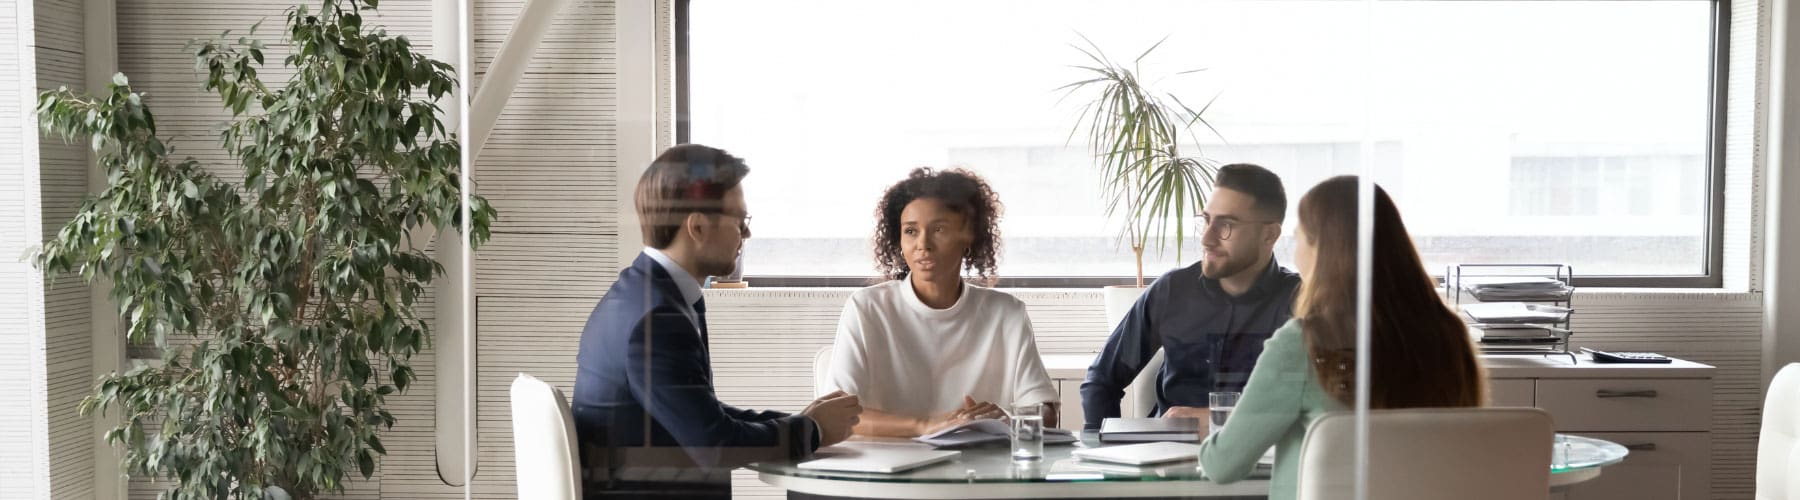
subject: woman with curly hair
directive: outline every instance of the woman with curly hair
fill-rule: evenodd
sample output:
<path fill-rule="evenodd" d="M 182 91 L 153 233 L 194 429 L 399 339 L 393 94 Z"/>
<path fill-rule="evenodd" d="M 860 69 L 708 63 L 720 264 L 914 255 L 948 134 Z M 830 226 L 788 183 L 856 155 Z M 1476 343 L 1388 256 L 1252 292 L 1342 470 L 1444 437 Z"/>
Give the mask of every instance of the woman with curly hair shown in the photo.
<path fill-rule="evenodd" d="M 841 313 L 829 381 L 839 389 L 859 396 L 865 410 L 855 433 L 869 436 L 912 437 L 977 419 L 1001 417 L 1011 405 L 1046 405 L 1046 425 L 1055 426 L 1057 393 L 1040 358 L 1024 303 L 1008 294 L 967 283 L 963 271 L 986 284 L 994 278 L 1000 246 L 999 221 L 1002 206 L 992 189 L 978 175 L 965 170 L 919 168 L 887 190 L 877 207 L 874 246 L 878 267 L 888 281 L 854 292 Z"/>

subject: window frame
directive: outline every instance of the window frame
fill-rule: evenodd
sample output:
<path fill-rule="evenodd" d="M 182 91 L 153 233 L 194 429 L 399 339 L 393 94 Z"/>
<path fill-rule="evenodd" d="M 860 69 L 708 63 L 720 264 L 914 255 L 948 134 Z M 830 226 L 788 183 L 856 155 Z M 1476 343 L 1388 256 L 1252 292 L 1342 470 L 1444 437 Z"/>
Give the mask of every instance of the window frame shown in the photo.
<path fill-rule="evenodd" d="M 1616 275 L 1582 276 L 1576 267 L 1575 286 L 1580 287 L 1625 288 L 1675 288 L 1702 289 L 1723 287 L 1726 171 L 1725 159 L 1727 98 L 1729 71 L 1731 2 L 1727 0 L 1711 0 L 1711 18 L 1709 94 L 1706 158 L 1706 195 L 1704 273 L 1691 275 L 1653 275 L 1631 276 Z M 671 0 L 673 21 L 674 113 L 675 143 L 682 144 L 690 142 L 689 16 L 692 0 Z M 1101 277 L 1017 276 L 997 278 L 993 284 L 1000 288 L 1089 288 L 1135 285 L 1134 276 Z M 743 278 L 766 287 L 810 288 L 863 287 L 879 281 L 880 276 L 828 276 L 748 275 Z M 1444 277 L 1432 271 L 1440 283 Z M 1145 276 L 1147 282 L 1155 277 Z"/>

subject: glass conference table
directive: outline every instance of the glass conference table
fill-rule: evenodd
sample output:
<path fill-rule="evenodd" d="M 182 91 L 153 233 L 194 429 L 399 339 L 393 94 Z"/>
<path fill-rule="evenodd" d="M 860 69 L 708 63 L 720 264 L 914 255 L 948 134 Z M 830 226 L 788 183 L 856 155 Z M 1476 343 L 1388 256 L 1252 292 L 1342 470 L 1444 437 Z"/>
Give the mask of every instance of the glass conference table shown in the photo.
<path fill-rule="evenodd" d="M 1005 445 L 965 449 L 958 459 L 897 474 L 882 474 L 804 470 L 791 461 L 757 463 L 750 466 L 765 483 L 794 492 L 835 497 L 916 499 L 1019 498 L 1237 497 L 1267 496 L 1270 466 L 1260 464 L 1249 479 L 1229 484 L 1213 483 L 1190 461 L 1163 466 L 1138 467 L 1078 461 L 1071 454 L 1078 446 L 1046 446 L 1044 459 L 1024 467 L 1013 462 Z M 1550 485 L 1553 490 L 1596 478 L 1603 467 L 1621 462 L 1629 451 L 1618 443 L 1558 433 L 1553 455 Z M 857 440 L 840 445 L 867 451 L 890 447 L 923 447 L 903 440 Z M 1094 432 L 1083 432 L 1081 447 L 1099 446 Z"/>

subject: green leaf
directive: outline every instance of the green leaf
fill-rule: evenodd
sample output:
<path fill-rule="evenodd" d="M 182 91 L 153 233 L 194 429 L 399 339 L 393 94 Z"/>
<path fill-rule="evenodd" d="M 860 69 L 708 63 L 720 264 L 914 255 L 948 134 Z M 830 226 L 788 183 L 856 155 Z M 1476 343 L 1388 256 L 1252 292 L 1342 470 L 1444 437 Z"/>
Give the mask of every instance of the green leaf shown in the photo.
<path fill-rule="evenodd" d="M 360 471 L 364 479 L 368 479 L 372 477 L 375 465 L 373 457 L 367 450 L 362 450 L 357 453 L 357 463 Z"/>

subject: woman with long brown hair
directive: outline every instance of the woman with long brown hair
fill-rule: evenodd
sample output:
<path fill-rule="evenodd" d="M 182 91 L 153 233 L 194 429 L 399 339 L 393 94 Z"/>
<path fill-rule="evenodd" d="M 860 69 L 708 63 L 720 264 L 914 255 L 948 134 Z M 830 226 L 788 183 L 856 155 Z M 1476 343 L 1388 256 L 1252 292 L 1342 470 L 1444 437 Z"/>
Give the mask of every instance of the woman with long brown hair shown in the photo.
<path fill-rule="evenodd" d="M 1270 499 L 1295 499 L 1300 446 L 1309 423 L 1326 413 L 1353 405 L 1355 364 L 1358 204 L 1358 178 L 1340 175 L 1318 184 L 1300 200 L 1295 259 L 1303 280 L 1295 305 L 1294 318 L 1268 340 L 1231 418 L 1222 429 L 1202 443 L 1201 463 L 1210 479 L 1225 484 L 1244 478 L 1270 446 L 1277 448 Z M 1438 299 L 1434 281 L 1425 269 L 1393 201 L 1379 186 L 1375 186 L 1370 339 L 1370 408 L 1375 409 L 1482 406 L 1486 400 L 1484 375 L 1464 323 Z"/>

